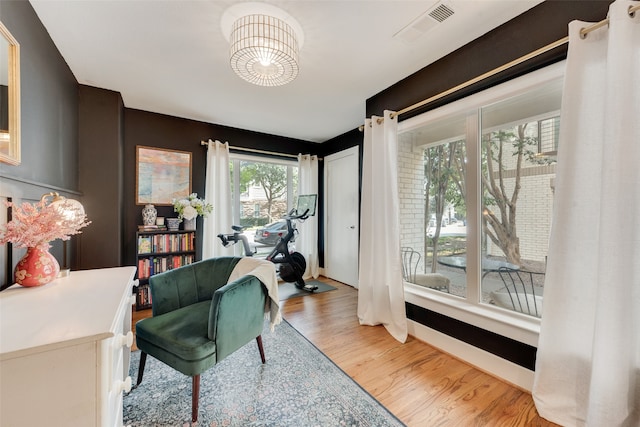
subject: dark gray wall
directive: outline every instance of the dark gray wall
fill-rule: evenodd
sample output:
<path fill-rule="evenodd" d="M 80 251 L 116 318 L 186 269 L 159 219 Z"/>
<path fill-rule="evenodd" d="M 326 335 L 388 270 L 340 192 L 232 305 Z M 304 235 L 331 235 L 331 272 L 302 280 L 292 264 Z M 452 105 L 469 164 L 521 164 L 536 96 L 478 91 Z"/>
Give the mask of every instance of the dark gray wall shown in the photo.
<path fill-rule="evenodd" d="M 78 198 L 78 114 L 77 82 L 27 0 L 15 1 L 0 0 L 0 19 L 20 45 L 21 115 L 21 164 L 17 166 L 0 163 L 0 197 L 11 197 L 15 200 L 39 200 L 42 194 L 55 191 L 69 197 Z M 0 248 L 0 287 L 11 282 L 13 267 L 24 251 L 7 246 Z M 61 241 L 56 241 L 52 252 L 62 264 L 63 258 Z M 70 259 L 73 253 L 69 249 Z"/>
<path fill-rule="evenodd" d="M 79 154 L 80 165 L 79 170 L 80 190 L 84 193 L 83 201 L 87 215 L 92 222 L 77 239 L 79 246 L 76 268 L 85 269 L 120 266 L 122 261 L 123 240 L 124 162 L 124 140 L 123 136 L 124 120 L 124 106 L 120 93 L 81 85 L 79 92 L 79 137 L 80 141 Z"/>
<path fill-rule="evenodd" d="M 65 190 L 77 191 L 78 187 L 78 113 L 77 82 L 66 63 L 60 54 L 28 1 L 12 1 L 0 0 L 0 19 L 20 45 L 21 115 L 21 135 L 22 161 L 21 165 L 15 166 L 0 163 L 0 175 L 26 180 Z"/>

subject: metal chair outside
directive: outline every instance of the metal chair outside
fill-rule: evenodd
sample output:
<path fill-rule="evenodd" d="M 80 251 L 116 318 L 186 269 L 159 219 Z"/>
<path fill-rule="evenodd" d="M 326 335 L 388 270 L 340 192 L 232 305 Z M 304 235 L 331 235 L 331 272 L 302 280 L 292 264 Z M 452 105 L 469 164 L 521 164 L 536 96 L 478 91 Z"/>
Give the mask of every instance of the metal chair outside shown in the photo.
<path fill-rule="evenodd" d="M 417 273 L 417 268 L 420 262 L 421 257 L 420 253 L 409 247 L 401 247 L 403 278 L 405 281 L 429 288 L 449 292 L 450 284 L 450 280 L 445 276 L 439 273 Z"/>
<path fill-rule="evenodd" d="M 544 277 L 545 273 L 541 273 L 523 270 L 516 270 L 505 267 L 501 267 L 498 271 L 500 277 L 505 286 L 504 287 L 505 292 L 501 290 L 491 292 L 492 299 L 498 306 L 541 318 L 543 298 L 540 289 L 536 295 L 536 285 L 540 278 Z"/>

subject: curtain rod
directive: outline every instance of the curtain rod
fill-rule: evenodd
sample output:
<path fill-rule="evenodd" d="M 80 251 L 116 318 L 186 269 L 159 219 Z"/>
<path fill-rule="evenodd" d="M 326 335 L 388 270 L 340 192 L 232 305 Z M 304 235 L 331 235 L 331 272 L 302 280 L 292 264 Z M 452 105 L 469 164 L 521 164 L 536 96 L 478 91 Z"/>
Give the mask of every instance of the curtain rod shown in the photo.
<path fill-rule="evenodd" d="M 409 106 L 391 114 L 391 118 L 411 111 L 439 99 L 486 79 L 535 57 L 541 55 L 562 45 L 568 42 L 568 37 L 565 37 L 518 58 L 508 63 L 494 69 L 454 87 L 440 93 L 417 103 Z"/>
<path fill-rule="evenodd" d="M 528 60 L 554 49 L 568 42 L 570 38 L 567 36 L 540 48 L 499 67 L 498 67 L 472 79 L 431 97 L 390 114 L 391 118 L 393 118 L 416 109 L 474 84 L 485 79 L 493 76 L 512 67 L 520 64 Z M 609 24 L 609 18 L 603 20 L 581 29 L 580 34 L 581 38 L 586 38 L 589 33 L 597 29 Z M 636 11 L 640 10 L 640 5 L 629 7 L 627 13 L 633 18 Z M 361 125 L 358 130 L 363 131 L 365 125 Z M 378 119 L 379 122 L 383 119 Z"/>
<path fill-rule="evenodd" d="M 288 154 L 284 153 L 280 153 L 262 150 L 249 148 L 232 146 L 230 144 L 229 149 L 254 153 L 270 155 L 275 156 L 293 158 L 298 159 L 298 155 Z M 200 143 L 201 146 L 208 146 L 208 142 L 202 140 Z M 317 159 L 320 161 L 324 160 L 320 157 Z"/>

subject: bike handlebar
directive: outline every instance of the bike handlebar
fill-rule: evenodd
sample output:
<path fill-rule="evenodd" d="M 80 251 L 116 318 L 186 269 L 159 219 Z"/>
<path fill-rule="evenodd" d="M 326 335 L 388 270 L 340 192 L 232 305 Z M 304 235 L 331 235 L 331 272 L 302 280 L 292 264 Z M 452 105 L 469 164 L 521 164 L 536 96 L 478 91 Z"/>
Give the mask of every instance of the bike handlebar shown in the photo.
<path fill-rule="evenodd" d="M 299 219 L 303 219 L 303 220 L 308 218 L 308 215 L 309 209 L 307 209 L 301 214 L 299 214 L 293 215 L 294 212 L 296 212 L 295 208 L 291 210 L 288 215 L 283 218 L 288 220 Z"/>

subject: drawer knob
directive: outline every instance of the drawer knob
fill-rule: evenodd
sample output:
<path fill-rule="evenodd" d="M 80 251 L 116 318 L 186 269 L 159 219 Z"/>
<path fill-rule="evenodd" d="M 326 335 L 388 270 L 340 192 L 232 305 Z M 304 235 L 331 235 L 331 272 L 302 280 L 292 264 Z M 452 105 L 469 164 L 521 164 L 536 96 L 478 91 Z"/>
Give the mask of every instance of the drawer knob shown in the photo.
<path fill-rule="evenodd" d="M 131 376 L 128 376 L 124 381 L 120 380 L 115 381 L 114 384 L 114 391 L 117 393 L 123 392 L 127 393 L 131 391 L 132 385 L 132 380 Z"/>
<path fill-rule="evenodd" d="M 126 335 L 120 334 L 117 339 L 117 344 L 120 348 L 125 346 L 129 348 L 132 346 L 134 336 L 132 331 L 129 331 Z"/>

